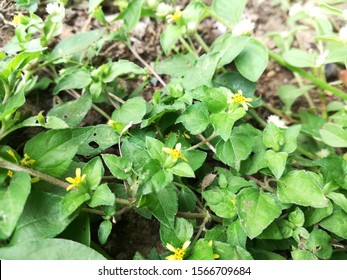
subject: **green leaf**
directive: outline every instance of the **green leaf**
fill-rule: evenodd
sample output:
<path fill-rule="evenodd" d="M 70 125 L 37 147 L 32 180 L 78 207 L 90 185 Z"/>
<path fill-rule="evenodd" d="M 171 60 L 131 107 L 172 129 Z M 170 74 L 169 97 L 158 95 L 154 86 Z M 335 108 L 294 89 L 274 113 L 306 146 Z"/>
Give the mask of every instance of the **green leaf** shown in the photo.
<path fill-rule="evenodd" d="M 109 154 L 103 154 L 102 157 L 106 165 L 109 169 L 113 176 L 114 176 L 119 179 L 125 179 L 129 178 L 131 169 L 132 167 L 132 162 L 128 159 L 124 157 L 119 157 L 115 155 Z"/>
<path fill-rule="evenodd" d="M 13 244 L 30 240 L 41 240 L 47 238 L 53 238 L 63 231 L 76 216 L 72 215 L 68 217 L 63 217 L 61 214 L 61 204 L 64 197 L 53 194 L 36 190 L 32 190 L 26 204 L 23 212 L 19 220 L 15 231 L 11 240 L 11 244 Z"/>
<path fill-rule="evenodd" d="M 284 152 L 279 152 L 277 153 L 271 150 L 267 150 L 265 154 L 265 161 L 266 161 L 269 168 L 274 175 L 277 180 L 279 180 L 281 177 L 285 169 L 288 156 L 288 154 Z"/>
<path fill-rule="evenodd" d="M 78 189 L 77 191 L 71 191 L 65 195 L 61 203 L 61 216 L 62 218 L 66 218 L 73 214 L 76 210 L 77 210 L 87 201 L 91 198 L 89 194 L 85 192 Z"/>
<path fill-rule="evenodd" d="M 222 35 L 216 39 L 213 43 L 211 47 L 211 51 L 215 51 L 223 53 L 223 54 L 218 64 L 218 67 L 221 67 L 232 62 L 235 58 L 239 55 L 246 45 L 249 39 L 249 37 L 243 36 L 238 36 L 236 37 L 229 33 L 225 33 L 227 34 Z"/>
<path fill-rule="evenodd" d="M 92 105 L 91 95 L 85 94 L 76 100 L 71 101 L 58 105 L 54 107 L 47 113 L 47 117 L 52 116 L 57 117 L 64 121 L 70 127 L 77 127 L 82 121 L 90 109 Z"/>
<path fill-rule="evenodd" d="M 300 49 L 294 48 L 292 48 L 284 53 L 283 56 L 284 60 L 291 65 L 302 68 L 307 67 L 314 67 L 315 65 L 315 60 L 312 54 L 310 54 L 307 52 Z"/>
<path fill-rule="evenodd" d="M 313 162 L 320 166 L 321 166 L 321 172 L 326 179 L 327 182 L 332 181 L 336 182 L 341 187 L 346 189 L 347 187 L 347 182 L 345 178 L 347 172 L 345 171 L 347 167 L 347 163 L 343 158 L 342 156 L 332 155 L 328 155 L 330 156 L 317 160 Z"/>
<path fill-rule="evenodd" d="M 221 53 L 217 52 L 210 52 L 210 53 L 202 55 L 197 61 L 196 63 L 186 75 L 185 74 L 182 81 L 182 85 L 186 90 L 190 90 L 198 87 L 204 85 L 210 86 L 211 84 L 212 78 L 215 72 L 218 62 L 221 57 Z"/>
<path fill-rule="evenodd" d="M 143 118 L 146 113 L 146 101 L 141 97 L 135 97 L 130 99 L 129 99 L 122 105 L 120 109 L 114 111 L 112 115 L 112 119 L 117 122 L 122 122 L 120 123 L 129 124 L 131 121 L 133 124 L 137 124 L 141 122 Z"/>
<path fill-rule="evenodd" d="M 293 260 L 317 260 L 318 258 L 312 253 L 308 251 L 300 250 L 294 250 L 296 251 L 292 251 L 291 253 Z"/>
<path fill-rule="evenodd" d="M 247 2 L 246 0 L 214 0 L 212 4 L 212 10 L 217 16 L 219 18 L 231 25 L 234 25 L 240 21 L 242 15 Z"/>
<path fill-rule="evenodd" d="M 105 260 L 105 258 L 101 255 L 92 249 L 84 245 L 70 240 L 60 239 L 46 239 L 40 240 L 27 242 L 18 244 L 10 247 L 0 248 L 0 259 L 17 260 Z"/>
<path fill-rule="evenodd" d="M 307 110 L 300 110 L 299 113 L 302 125 L 302 131 L 311 135 L 315 137 L 315 138 L 319 138 L 321 137 L 319 131 L 326 122 L 322 117 L 311 112 Z"/>
<path fill-rule="evenodd" d="M 251 254 L 244 248 L 239 246 L 233 246 L 230 244 L 225 243 L 217 241 L 213 243 L 214 253 L 219 255 L 218 261 L 219 260 L 253 260 L 253 258 Z"/>
<path fill-rule="evenodd" d="M 264 145 L 268 148 L 272 148 L 275 151 L 279 151 L 281 146 L 285 143 L 284 133 L 282 129 L 278 128 L 273 122 L 269 122 L 271 123 L 268 123 L 264 130 L 263 135 L 263 141 Z"/>
<path fill-rule="evenodd" d="M 7 102 L 0 104 L 0 121 L 6 120 L 7 119 L 19 108 L 23 105 L 24 105 L 26 99 L 25 98 L 25 93 L 22 89 L 21 91 L 14 95 L 10 97 L 7 101 Z"/>
<path fill-rule="evenodd" d="M 250 81 L 245 78 L 238 72 L 229 72 L 217 75 L 213 82 L 215 86 L 220 86 L 225 87 L 229 89 L 234 93 L 238 91 L 238 90 L 242 90 L 244 96 L 250 98 L 254 98 L 254 94 L 256 89 L 256 83 Z"/>
<path fill-rule="evenodd" d="M 171 168 L 170 168 L 167 170 L 174 174 L 178 176 L 184 177 L 195 178 L 195 175 L 193 170 L 188 163 L 184 162 L 182 162 L 177 164 Z"/>
<path fill-rule="evenodd" d="M 211 122 L 211 123 L 214 128 L 224 141 L 227 141 L 230 137 L 232 128 L 234 124 L 237 120 L 242 118 L 246 113 L 244 109 L 240 107 L 230 112 L 220 112 L 215 114 L 211 114 L 210 118 Z"/>
<path fill-rule="evenodd" d="M 101 185 L 97 187 L 93 194 L 92 193 L 91 201 L 88 203 L 90 207 L 94 208 L 100 206 L 113 206 L 115 202 L 115 197 L 114 193 L 110 190 L 107 184 L 101 184 Z"/>
<path fill-rule="evenodd" d="M 324 143 L 333 147 L 342 148 L 343 148 L 347 147 L 347 131 L 344 129 L 339 125 L 331 123 L 326 123 L 320 131 L 320 134 Z"/>
<path fill-rule="evenodd" d="M 207 127 L 209 124 L 209 115 L 207 107 L 203 104 L 203 103 L 199 102 L 190 106 L 186 109 L 182 115 L 177 118 L 176 123 L 180 123 L 181 122 L 184 126 L 190 133 L 195 135 L 200 133 L 204 131 Z"/>
<path fill-rule="evenodd" d="M 227 230 L 227 238 L 228 244 L 232 245 L 233 246 L 238 246 L 244 248 L 245 248 L 247 239 L 247 236 L 244 230 L 240 221 L 240 219 L 237 219 L 237 220 L 229 224 Z"/>
<path fill-rule="evenodd" d="M 58 235 L 58 238 L 61 238 L 70 240 L 78 242 L 87 246 L 90 246 L 91 242 L 90 221 L 89 217 L 89 213 L 85 212 L 80 212 L 76 218 L 72 221 L 62 233 Z"/>
<path fill-rule="evenodd" d="M 112 128 L 108 125 L 97 125 L 92 127 L 92 132 L 82 145 L 79 147 L 78 152 L 79 155 L 87 156 L 87 157 L 96 155 L 108 148 L 114 145 L 118 142 L 119 137 L 113 128 Z"/>
<path fill-rule="evenodd" d="M 284 131 L 284 144 L 282 148 L 281 149 L 282 152 L 291 153 L 293 153 L 297 148 L 297 139 L 299 135 L 301 129 L 301 125 L 297 125 L 289 127 Z"/>
<path fill-rule="evenodd" d="M 146 194 L 159 191 L 160 190 L 164 188 L 170 183 L 173 181 L 173 175 L 167 170 L 163 170 L 162 166 L 158 161 L 154 160 L 152 160 L 143 166 L 142 174 L 140 175 L 139 180 L 139 187 L 137 192 L 139 195 L 142 194 Z"/>
<path fill-rule="evenodd" d="M 167 157 L 167 155 L 162 149 L 165 147 L 163 143 L 160 141 L 154 138 L 150 137 L 146 137 L 146 145 L 150 158 L 158 160 L 163 165 Z"/>
<path fill-rule="evenodd" d="M 201 167 L 204 163 L 206 159 L 207 155 L 207 153 L 199 150 L 188 150 L 184 151 L 183 152 L 183 153 L 186 157 L 188 159 L 188 163 L 192 169 L 194 171 L 195 171 Z"/>
<path fill-rule="evenodd" d="M 334 192 L 330 192 L 327 196 L 329 198 L 344 211 L 347 213 L 347 199 L 345 195 L 341 193 Z"/>
<path fill-rule="evenodd" d="M 230 138 L 225 142 L 222 140 L 217 143 L 216 148 L 216 154 L 220 159 L 224 163 L 232 166 L 239 161 L 247 159 L 252 151 L 253 145 L 253 139 L 247 135 L 242 133 L 239 133 L 234 129 Z"/>
<path fill-rule="evenodd" d="M 294 211 L 290 212 L 289 216 L 288 214 L 288 218 L 289 222 L 290 222 L 297 227 L 302 227 L 305 221 L 304 212 L 298 207 L 296 207 Z"/>
<path fill-rule="evenodd" d="M 325 229 L 343 238 L 343 239 L 347 239 L 347 213 L 342 210 L 335 210 L 332 214 L 319 223 L 320 226 Z"/>
<path fill-rule="evenodd" d="M 279 220 L 276 220 L 272 223 L 258 236 L 257 235 L 257 239 L 265 239 L 278 240 L 287 239 L 293 236 L 293 224 L 286 220 L 281 219 L 277 219 Z"/>
<path fill-rule="evenodd" d="M 93 127 L 86 127 L 84 128 L 62 129 L 39 133 L 27 142 L 24 148 L 24 153 L 28 154 L 35 162 L 33 168 L 49 175 L 58 177 L 65 173 L 71 163 L 71 159 L 75 156 L 79 148 L 88 138 L 93 131 Z"/>
<path fill-rule="evenodd" d="M 203 198 L 206 200 L 207 204 L 215 214 L 223 218 L 227 218 L 231 219 L 235 217 L 237 213 L 233 202 L 235 202 L 235 194 L 231 192 L 231 191 L 227 189 L 223 189 L 215 188 L 215 189 L 204 191 L 202 193 Z"/>
<path fill-rule="evenodd" d="M 242 52 L 237 56 L 235 60 L 235 64 L 240 74 L 252 82 L 256 82 L 260 77 L 264 71 L 268 64 L 268 52 L 266 47 L 259 41 L 255 39 L 250 38 Z"/>
<path fill-rule="evenodd" d="M 89 14 L 93 12 L 93 11 L 97 9 L 104 0 L 91 0 L 89 1 L 88 12 Z"/>
<path fill-rule="evenodd" d="M 193 212 L 195 208 L 197 202 L 197 198 L 194 192 L 187 187 L 185 186 L 183 186 L 179 194 L 178 198 L 179 210 L 182 211 L 189 212 Z"/>
<path fill-rule="evenodd" d="M 16 172 L 11 179 L 9 186 L 4 186 L 0 188 L 0 240 L 3 240 L 9 238 L 16 226 L 25 204 L 29 195 L 31 187 L 30 181 L 30 177 L 27 173 L 23 172 Z"/>
<path fill-rule="evenodd" d="M 145 196 L 145 201 L 146 201 L 145 205 L 152 214 L 164 225 L 170 228 L 174 228 L 174 222 L 175 216 L 177 212 L 178 207 L 177 198 L 177 194 L 175 188 L 170 185 L 167 187 L 162 189 L 156 193 L 152 193 Z"/>
<path fill-rule="evenodd" d="M 112 230 L 112 224 L 110 220 L 104 220 L 100 225 L 98 231 L 98 238 L 99 242 L 103 245 L 106 243 L 109 236 Z"/>
<path fill-rule="evenodd" d="M 328 206 L 324 208 L 310 208 L 305 211 L 305 222 L 304 226 L 307 227 L 309 227 L 320 222 L 320 221 L 329 216 L 333 213 L 333 206 L 331 202 L 329 200 L 328 202 Z"/>
<path fill-rule="evenodd" d="M 256 188 L 251 187 L 243 189 L 237 194 L 236 199 L 236 208 L 243 227 L 248 237 L 252 239 L 262 233 L 262 231 L 270 225 L 273 220 L 280 216 L 281 212 L 281 208 L 276 200 L 272 194 L 266 193 L 260 191 Z"/>
<path fill-rule="evenodd" d="M 318 175 L 314 173 L 309 171 L 299 170 L 295 170 L 290 172 L 284 177 L 281 180 L 278 184 L 277 192 L 279 198 L 282 203 L 293 203 L 299 205 L 306 206 L 310 206 L 316 208 L 323 208 L 328 206 L 328 201 L 324 194 L 322 190 L 322 178 Z"/>
<path fill-rule="evenodd" d="M 62 55 L 67 56 L 71 56 L 70 60 L 71 59 L 75 60 L 79 60 L 86 54 L 86 50 L 90 47 L 104 35 L 105 30 L 101 29 L 96 29 L 88 32 L 78 33 L 67 38 L 59 42 L 53 50 L 47 60 L 54 60 L 62 57 Z"/>
<path fill-rule="evenodd" d="M 181 247 L 186 241 L 190 240 L 194 232 L 193 225 L 185 219 L 181 218 L 176 218 L 174 228 L 168 227 L 163 224 L 160 225 L 160 238 L 163 245 L 166 246 L 166 244 L 170 244 L 174 247 L 177 248 Z"/>
<path fill-rule="evenodd" d="M 108 83 L 112 82 L 117 77 L 122 75 L 131 73 L 136 74 L 144 74 L 145 72 L 146 71 L 134 63 L 130 61 L 126 60 L 119 60 L 116 62 L 112 63 L 107 75 L 103 80 L 103 82 Z"/>
<path fill-rule="evenodd" d="M 127 7 L 123 13 L 121 14 L 120 19 L 123 19 L 124 23 L 124 25 L 126 32 L 130 32 L 136 25 L 139 21 L 141 14 L 142 7 L 143 3 L 143 0 L 132 0 Z"/>
<path fill-rule="evenodd" d="M 229 89 L 221 87 L 219 88 L 212 88 L 205 86 L 201 86 L 203 87 L 198 88 L 192 92 L 193 97 L 203 102 L 211 113 L 217 113 L 221 111 L 226 109 L 228 105 L 227 102 L 228 95 Z"/>
<path fill-rule="evenodd" d="M 213 255 L 213 251 L 212 246 L 210 246 L 209 242 L 203 239 L 199 239 L 195 244 L 192 250 L 191 254 L 188 259 L 191 260 L 212 260 L 214 259 Z"/>
<path fill-rule="evenodd" d="M 89 72 L 83 69 L 78 69 L 74 68 L 66 71 L 62 77 L 60 77 L 58 81 L 56 86 L 53 91 L 53 94 L 56 94 L 62 91 L 70 89 L 77 89 L 86 88 L 92 81 L 92 79 Z"/>
<path fill-rule="evenodd" d="M 166 55 L 168 55 L 173 48 L 174 48 L 176 43 L 184 33 L 185 31 L 186 30 L 179 25 L 168 25 L 166 29 L 164 30 L 160 36 L 160 43 L 163 50 Z"/>
<path fill-rule="evenodd" d="M 283 84 L 285 85 L 280 85 L 278 89 L 278 95 L 281 100 L 284 104 L 284 109 L 283 107 L 284 112 L 290 112 L 292 106 L 298 97 L 299 97 L 314 87 L 312 86 L 304 86 L 299 88 L 293 85 Z"/>
<path fill-rule="evenodd" d="M 168 75 L 172 77 L 182 77 L 182 75 L 186 75 L 191 69 L 193 66 L 195 62 L 195 58 L 192 54 L 188 53 L 189 54 L 179 54 L 171 56 L 168 58 L 158 63 L 158 64 L 155 68 L 158 74 L 164 74 Z M 173 26 L 175 25 L 170 25 Z M 165 50 L 164 51 L 166 54 Z"/>
<path fill-rule="evenodd" d="M 321 259 L 326 259 L 324 260 L 330 259 L 331 256 L 333 251 L 332 248 L 330 241 L 330 236 L 325 231 L 318 229 L 314 229 L 310 234 L 309 238 L 306 243 L 305 245 L 307 249 L 308 249 L 318 257 Z"/>
<path fill-rule="evenodd" d="M 104 168 L 101 160 L 100 157 L 96 157 L 92 159 L 83 167 L 82 172 L 82 174 L 87 174 L 87 175 L 84 181 L 88 188 L 93 190 L 94 189 L 99 185 L 103 177 L 104 173 Z"/>

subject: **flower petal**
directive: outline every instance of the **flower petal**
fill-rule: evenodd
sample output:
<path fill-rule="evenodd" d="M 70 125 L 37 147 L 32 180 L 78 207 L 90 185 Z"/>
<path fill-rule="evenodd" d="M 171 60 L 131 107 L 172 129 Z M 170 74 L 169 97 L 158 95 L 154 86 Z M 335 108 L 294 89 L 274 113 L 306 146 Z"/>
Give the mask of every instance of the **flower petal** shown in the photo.
<path fill-rule="evenodd" d="M 66 180 L 66 181 L 72 184 L 76 183 L 75 182 L 75 179 L 71 177 L 68 177 L 64 179 Z"/>
<path fill-rule="evenodd" d="M 176 250 L 171 244 L 167 243 L 166 246 L 166 248 L 172 252 L 176 252 Z"/>
<path fill-rule="evenodd" d="M 173 255 L 170 255 L 165 258 L 167 260 L 176 260 L 175 257 L 174 253 Z"/>
<path fill-rule="evenodd" d="M 191 243 L 191 241 L 187 240 L 189 241 L 187 241 L 183 244 L 182 249 L 185 250 L 188 248 Z"/>

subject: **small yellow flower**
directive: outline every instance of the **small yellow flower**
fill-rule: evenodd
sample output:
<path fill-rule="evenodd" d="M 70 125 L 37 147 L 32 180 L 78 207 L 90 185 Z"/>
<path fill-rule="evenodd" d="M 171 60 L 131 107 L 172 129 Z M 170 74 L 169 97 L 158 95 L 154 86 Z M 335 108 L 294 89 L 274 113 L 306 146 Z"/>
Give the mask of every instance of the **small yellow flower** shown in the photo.
<path fill-rule="evenodd" d="M 236 200 L 235 199 L 231 199 L 231 202 L 234 206 L 236 202 Z"/>
<path fill-rule="evenodd" d="M 181 151 L 181 143 L 177 143 L 175 147 L 175 149 L 171 149 L 166 147 L 165 146 L 162 150 L 166 153 L 170 154 L 172 157 L 174 162 L 175 162 L 180 158 L 187 162 L 188 162 L 187 158 L 185 157 Z"/>
<path fill-rule="evenodd" d="M 8 177 L 12 177 L 14 174 L 15 173 L 11 170 L 8 170 L 7 175 Z"/>
<path fill-rule="evenodd" d="M 179 7 L 176 7 L 176 12 L 175 10 L 174 14 L 170 14 L 166 16 L 166 19 L 168 23 L 175 22 L 177 23 L 182 17 L 183 12 L 181 11 Z"/>
<path fill-rule="evenodd" d="M 76 187 L 81 184 L 84 180 L 86 176 L 86 174 L 83 174 L 81 177 L 81 169 L 79 168 L 77 168 L 75 172 L 76 176 L 75 178 L 69 177 L 66 178 L 66 181 L 70 183 L 66 190 L 68 191 L 75 187 Z"/>
<path fill-rule="evenodd" d="M 182 133 L 184 134 L 182 134 L 184 138 L 189 139 L 191 139 L 190 135 L 185 132 Z"/>
<path fill-rule="evenodd" d="M 166 260 L 183 260 L 184 256 L 186 253 L 186 251 L 189 246 L 191 242 L 189 240 L 185 242 L 181 248 L 174 248 L 171 244 L 167 243 L 166 246 L 167 249 L 174 253 L 175 254 L 169 255 L 171 256 L 166 257 Z"/>
<path fill-rule="evenodd" d="M 24 157 L 20 162 L 21 165 L 24 166 L 31 166 L 37 161 L 32 159 L 31 159 L 29 155 L 25 153 L 24 156 Z"/>
<path fill-rule="evenodd" d="M 12 22 L 15 26 L 19 25 L 21 23 L 21 19 L 22 15 L 20 12 L 19 14 L 14 16 Z"/>
<path fill-rule="evenodd" d="M 249 106 L 252 107 L 252 105 L 247 102 L 252 102 L 252 98 L 247 98 L 243 96 L 243 94 L 242 90 L 238 90 L 238 92 L 236 93 L 231 93 L 231 99 L 229 103 L 237 103 L 241 104 L 246 111 L 247 111 Z"/>

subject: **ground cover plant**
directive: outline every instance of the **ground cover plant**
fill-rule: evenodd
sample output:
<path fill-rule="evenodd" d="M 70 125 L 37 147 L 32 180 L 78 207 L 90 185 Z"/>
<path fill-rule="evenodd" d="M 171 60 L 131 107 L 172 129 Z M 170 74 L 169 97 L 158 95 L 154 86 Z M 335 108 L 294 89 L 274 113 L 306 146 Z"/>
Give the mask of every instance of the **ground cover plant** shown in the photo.
<path fill-rule="evenodd" d="M 1 2 L 2 31 L 11 27 L 14 33 L 3 43 L 0 56 L 0 259 L 93 259 L 246 260 L 259 259 L 278 260 L 347 259 L 347 92 L 347 8 L 343 1 L 256 1 L 236 0 L 190 1 L 125 0 L 55 1 L 18 0 Z M 248 8 L 256 9 L 265 3 L 285 15 L 285 29 L 265 33 L 271 48 L 254 34 L 255 24 L 248 15 Z M 275 93 L 261 95 L 262 79 L 271 62 L 290 78 L 276 85 Z M 147 53 L 143 50 L 150 41 L 143 41 L 151 25 L 159 27 L 158 42 Z M 77 19 L 74 24 L 83 18 L 79 29 L 67 32 L 67 24 L 76 8 L 83 12 L 73 14 Z M 136 246 L 128 240 L 134 233 L 139 243 L 147 243 L 146 248 Z M 214 39 L 206 33 L 212 23 L 217 31 Z M 121 251 L 133 246 L 131 256 Z M 269 71 L 266 75 L 275 81 L 276 75 Z"/>

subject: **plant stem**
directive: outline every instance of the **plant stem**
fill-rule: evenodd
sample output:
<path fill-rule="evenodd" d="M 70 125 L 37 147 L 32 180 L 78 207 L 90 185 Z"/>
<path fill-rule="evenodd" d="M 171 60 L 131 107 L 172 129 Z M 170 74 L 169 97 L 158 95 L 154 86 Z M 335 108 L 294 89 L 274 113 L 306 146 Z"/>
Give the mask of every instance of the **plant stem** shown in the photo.
<path fill-rule="evenodd" d="M 185 39 L 181 36 L 179 39 L 182 44 L 188 52 L 189 52 L 193 55 L 194 55 L 195 58 L 198 58 L 198 55 L 196 53 L 190 46 Z"/>
<path fill-rule="evenodd" d="M 262 127 L 266 127 L 267 123 L 259 116 L 255 110 L 250 110 L 246 112 L 257 121 Z"/>
<path fill-rule="evenodd" d="M 201 140 L 203 141 L 199 143 L 203 143 L 200 146 L 204 144 L 206 144 L 213 153 L 216 154 L 216 149 L 213 145 L 209 143 L 209 140 L 205 138 L 202 134 L 197 134 L 199 135 L 195 136 Z M 188 150 L 192 148 L 192 147 L 188 149 Z M 210 138 L 212 136 L 211 134 Z"/>
<path fill-rule="evenodd" d="M 206 44 L 202 37 L 196 32 L 195 34 L 194 32 L 194 36 L 195 38 L 202 47 L 206 53 L 210 51 L 210 47 Z"/>
<path fill-rule="evenodd" d="M 142 58 L 135 50 L 135 49 L 132 48 L 130 44 L 127 44 L 127 45 L 129 49 L 138 60 L 149 70 L 163 87 L 168 91 L 167 89 L 167 85 L 162 79 L 150 65 L 143 59 Z"/>
<path fill-rule="evenodd" d="M 186 149 L 189 150 L 193 150 L 198 148 L 203 145 L 207 143 L 217 136 L 216 132 L 215 131 L 207 138 L 203 138 L 205 139 L 195 145 L 190 147 L 191 148 Z M 203 137 L 202 134 L 201 136 Z"/>
<path fill-rule="evenodd" d="M 289 64 L 281 57 L 277 54 L 271 51 L 269 51 L 269 56 L 278 63 L 283 66 L 292 71 L 297 73 L 301 76 L 305 78 L 313 83 L 319 87 L 330 92 L 336 96 L 341 98 L 345 100 L 347 100 L 347 93 L 344 92 L 334 87 L 323 81 L 322 81 L 314 76 L 299 68 L 293 66 Z"/>

